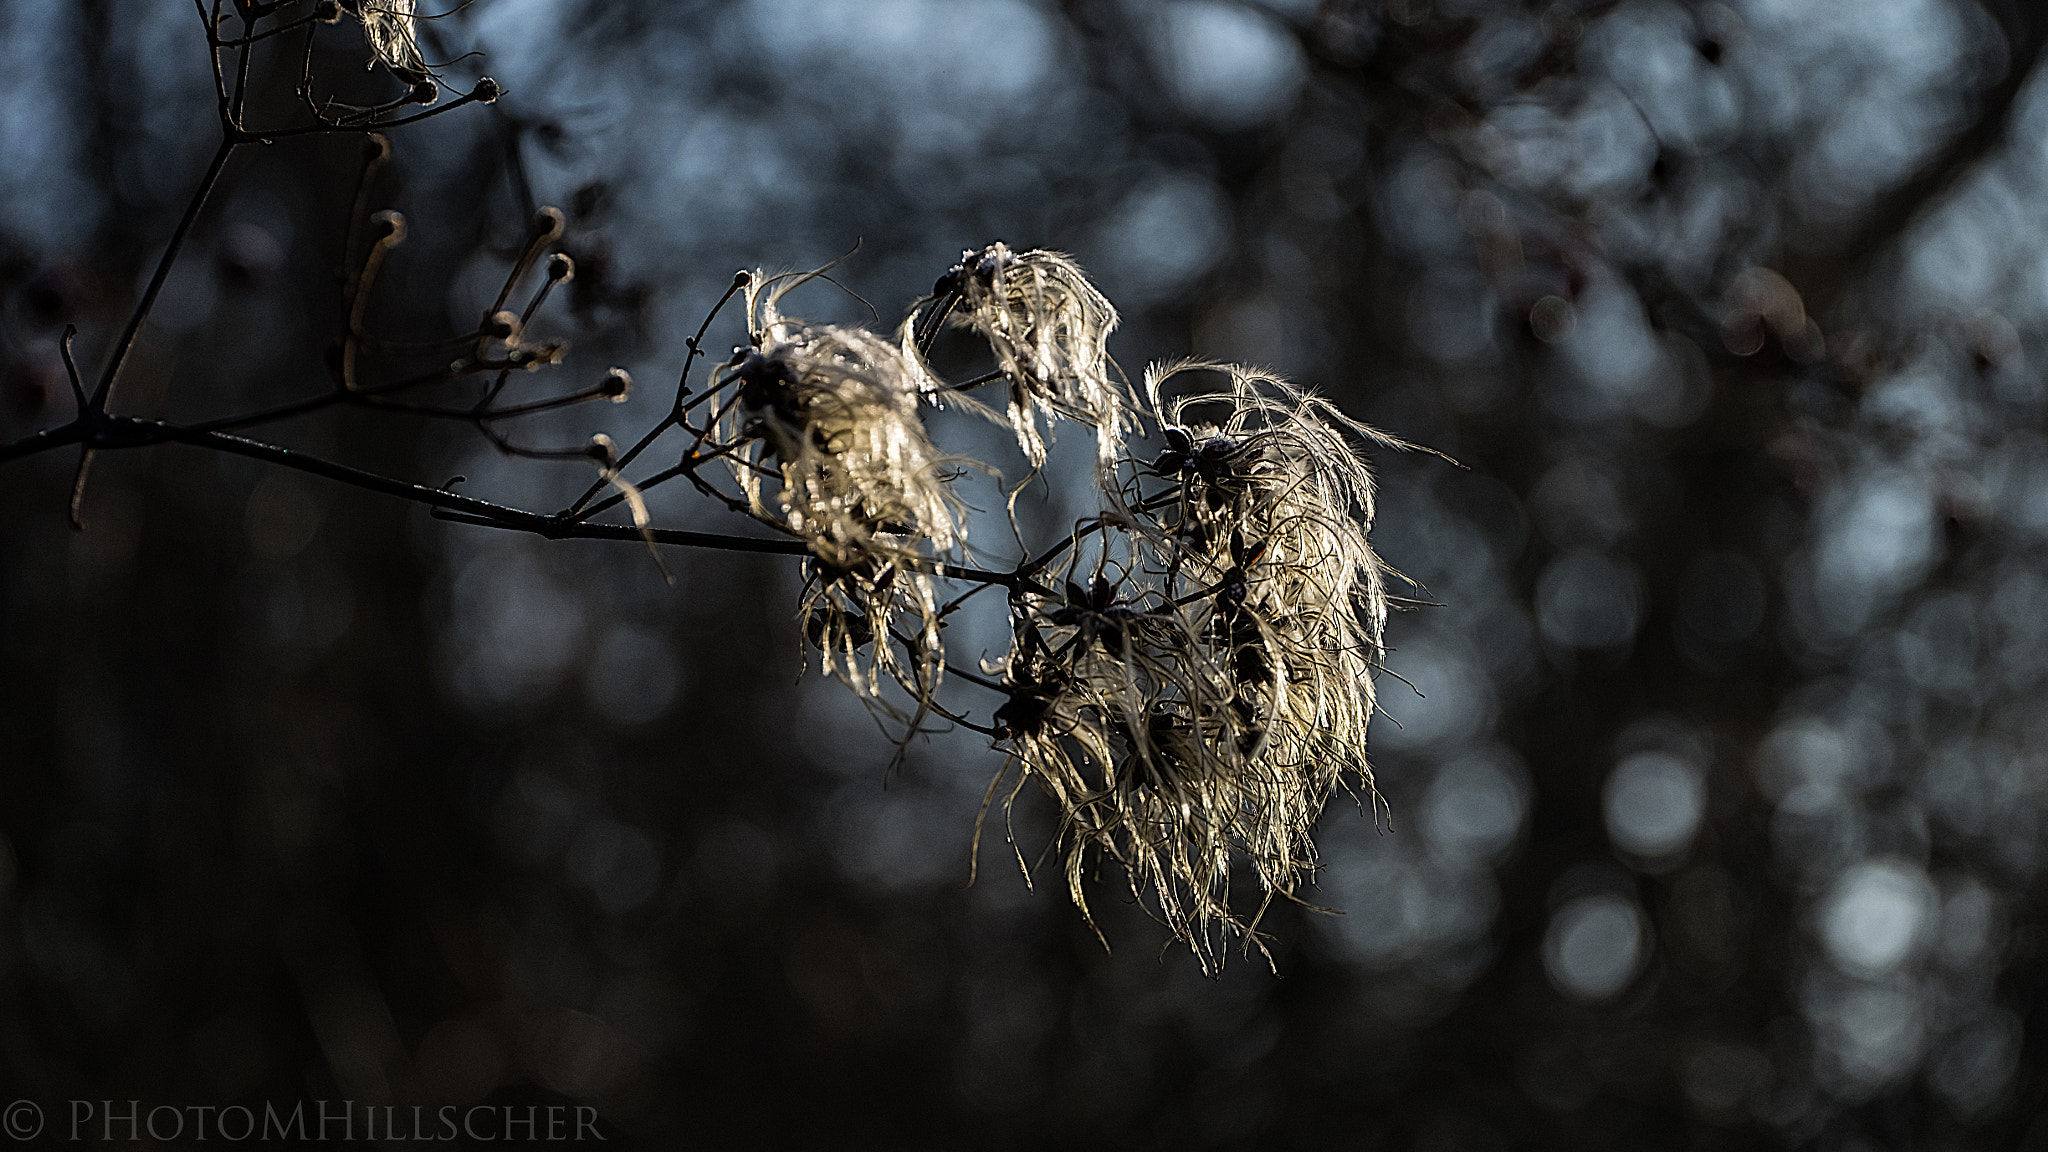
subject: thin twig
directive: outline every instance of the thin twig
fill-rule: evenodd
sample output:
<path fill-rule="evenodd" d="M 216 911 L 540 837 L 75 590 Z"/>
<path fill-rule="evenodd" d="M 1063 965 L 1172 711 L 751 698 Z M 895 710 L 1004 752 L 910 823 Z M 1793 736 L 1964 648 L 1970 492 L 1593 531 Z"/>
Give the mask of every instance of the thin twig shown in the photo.
<path fill-rule="evenodd" d="M 238 146 L 234 139 L 223 139 L 188 203 L 171 237 L 146 289 L 106 362 L 91 398 L 91 406 L 97 411 L 104 411 L 110 398 L 116 378 L 130 351 L 141 326 L 147 319 L 190 232 L 227 162 Z"/>
<path fill-rule="evenodd" d="M 362 124 L 339 124 L 330 122 L 268 130 L 244 130 L 241 134 L 245 141 L 269 143 L 278 140 L 304 136 L 345 132 L 364 132 L 381 131 L 413 124 L 447 113 L 471 103 L 490 103 L 500 98 L 504 91 L 491 77 L 483 77 L 471 91 L 446 104 L 415 115 L 394 120 Z"/>

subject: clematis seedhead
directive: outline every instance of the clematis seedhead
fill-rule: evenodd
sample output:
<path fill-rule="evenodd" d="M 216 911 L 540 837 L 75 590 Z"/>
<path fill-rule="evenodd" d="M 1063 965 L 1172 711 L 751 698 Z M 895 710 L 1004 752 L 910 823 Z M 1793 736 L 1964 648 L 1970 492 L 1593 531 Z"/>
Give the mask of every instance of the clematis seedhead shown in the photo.
<path fill-rule="evenodd" d="M 1035 468 L 1045 462 L 1050 422 L 1058 417 L 1086 424 L 1096 431 L 1100 461 L 1106 466 L 1119 452 L 1137 420 L 1128 391 L 1112 380 L 1106 343 L 1120 320 L 1115 309 L 1069 255 L 1042 249 L 1014 251 L 1000 241 L 969 251 L 935 283 L 933 296 L 919 305 L 916 318 L 924 321 L 912 344 L 923 349 L 945 319 L 969 329 L 987 341 L 1010 389 L 1007 419 L 1022 451 Z"/>

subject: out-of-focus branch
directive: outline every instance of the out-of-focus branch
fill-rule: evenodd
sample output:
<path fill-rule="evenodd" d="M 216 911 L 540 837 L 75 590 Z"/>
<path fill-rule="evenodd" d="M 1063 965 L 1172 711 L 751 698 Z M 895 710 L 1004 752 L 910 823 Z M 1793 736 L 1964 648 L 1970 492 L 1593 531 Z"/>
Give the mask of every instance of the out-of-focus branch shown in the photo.
<path fill-rule="evenodd" d="M 2023 88 L 2048 54 L 2048 15 L 2013 0 L 1992 0 L 1984 5 L 1996 20 L 2007 44 L 2008 64 L 2002 80 L 1979 96 L 1975 114 L 1970 123 L 1924 160 L 1909 176 L 1878 196 L 1852 229 L 1822 251 L 1790 254 L 1783 273 L 1801 291 L 1810 313 L 1827 313 L 1921 213 L 1944 199 L 2005 143 Z"/>

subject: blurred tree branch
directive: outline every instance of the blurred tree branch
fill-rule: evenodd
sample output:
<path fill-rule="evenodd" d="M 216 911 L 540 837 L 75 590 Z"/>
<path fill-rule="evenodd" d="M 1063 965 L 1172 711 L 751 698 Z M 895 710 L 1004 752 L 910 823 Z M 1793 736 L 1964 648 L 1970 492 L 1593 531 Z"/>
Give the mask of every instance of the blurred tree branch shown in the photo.
<path fill-rule="evenodd" d="M 2005 145 L 2025 87 L 2048 56 L 2048 14 L 2037 5 L 2016 0 L 1985 0 L 1984 7 L 1993 17 L 2005 42 L 2005 70 L 1998 82 L 1979 94 L 1970 121 L 1918 164 L 1908 176 L 1880 193 L 1845 234 L 1814 251 L 1794 249 L 1786 254 L 1784 274 L 1803 295 L 1809 312 L 1828 316 L 1922 213 L 1937 205 Z"/>

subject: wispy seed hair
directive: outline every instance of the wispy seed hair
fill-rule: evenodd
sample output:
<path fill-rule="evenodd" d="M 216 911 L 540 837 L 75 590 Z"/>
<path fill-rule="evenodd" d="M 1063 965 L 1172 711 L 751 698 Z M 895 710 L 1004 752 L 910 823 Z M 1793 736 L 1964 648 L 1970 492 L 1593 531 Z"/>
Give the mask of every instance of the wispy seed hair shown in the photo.
<path fill-rule="evenodd" d="M 1117 311 L 1068 254 L 1039 249 L 1015 252 L 999 241 L 981 250 L 963 252 L 962 264 L 941 283 L 959 295 L 952 319 L 986 339 L 1009 383 L 1008 421 L 1022 451 L 1035 467 L 1047 458 L 1047 417 L 1064 417 L 1095 428 L 1100 459 L 1106 464 L 1118 453 L 1136 421 L 1127 391 L 1112 380 L 1106 341 L 1119 322 Z"/>
<path fill-rule="evenodd" d="M 359 12 L 366 38 L 376 58 L 370 66 L 380 61 L 398 71 L 415 74 L 427 71 L 416 41 L 416 0 L 360 0 Z"/>

